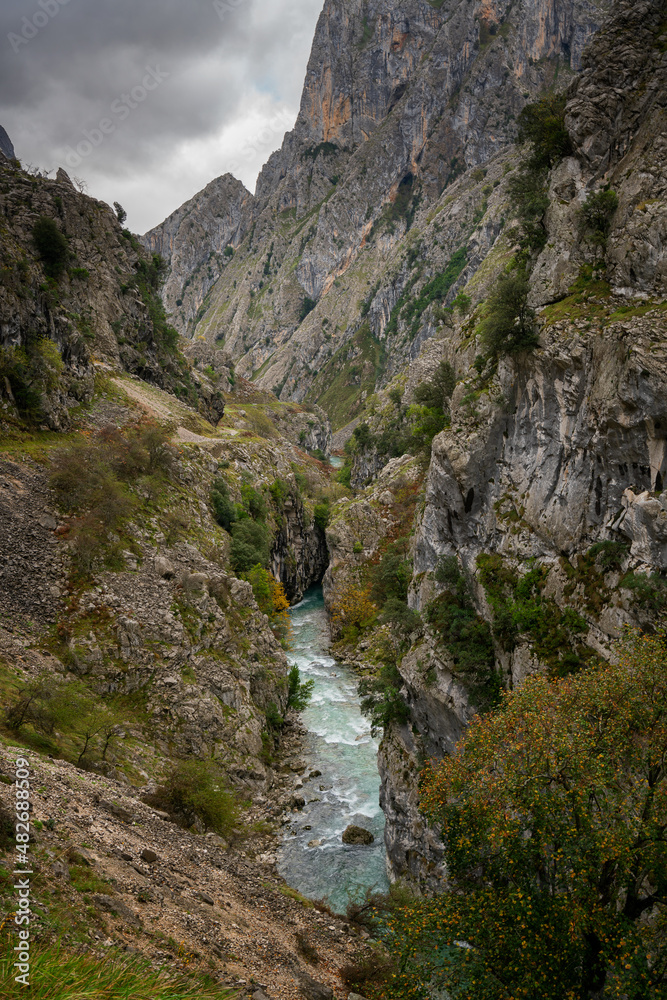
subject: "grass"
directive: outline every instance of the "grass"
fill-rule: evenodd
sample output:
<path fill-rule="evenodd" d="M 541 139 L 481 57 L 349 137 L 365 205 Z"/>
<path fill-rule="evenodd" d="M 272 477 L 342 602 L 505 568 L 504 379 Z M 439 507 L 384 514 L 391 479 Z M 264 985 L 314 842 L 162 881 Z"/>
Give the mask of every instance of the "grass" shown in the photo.
<path fill-rule="evenodd" d="M 378 375 L 381 371 L 385 360 L 385 349 L 372 335 L 368 323 L 364 323 L 353 337 L 336 352 L 318 375 L 308 395 L 308 400 L 316 401 L 329 415 L 334 430 L 339 429 L 356 416 L 362 408 L 362 393 L 373 393 Z"/>
<path fill-rule="evenodd" d="M 102 959 L 92 955 L 71 953 L 56 945 L 32 945 L 30 951 L 30 984 L 28 988 L 14 980 L 15 971 L 12 966 L 14 958 L 14 938 L 9 936 L 3 941 L 0 980 L 0 994 L 7 1000 L 25 997 L 28 991 L 32 1000 L 110 1000 L 231 1000 L 239 992 L 221 987 L 208 977 L 192 975 L 183 975 L 163 969 L 155 970 L 143 959 L 127 960 L 110 954 Z"/>

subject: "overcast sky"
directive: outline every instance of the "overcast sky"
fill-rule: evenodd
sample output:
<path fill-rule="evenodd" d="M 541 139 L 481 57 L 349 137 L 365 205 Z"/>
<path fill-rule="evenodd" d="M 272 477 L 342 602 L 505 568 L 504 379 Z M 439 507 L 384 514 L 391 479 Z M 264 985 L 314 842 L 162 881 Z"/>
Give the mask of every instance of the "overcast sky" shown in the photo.
<path fill-rule="evenodd" d="M 6 128 L 21 162 L 49 170 L 63 164 L 70 175 L 84 179 L 90 194 L 111 203 L 119 200 L 128 211 L 128 226 L 140 234 L 158 223 L 215 177 L 230 170 L 253 191 L 258 171 L 295 120 L 313 34 L 323 0 L 0 0 L 0 124 Z"/>

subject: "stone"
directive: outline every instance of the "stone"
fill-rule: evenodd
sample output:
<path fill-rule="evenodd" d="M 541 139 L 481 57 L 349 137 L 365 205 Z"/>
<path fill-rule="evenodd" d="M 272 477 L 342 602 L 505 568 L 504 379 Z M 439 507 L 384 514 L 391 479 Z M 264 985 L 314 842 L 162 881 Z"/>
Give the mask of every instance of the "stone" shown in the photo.
<path fill-rule="evenodd" d="M 92 896 L 94 903 L 101 909 L 113 915 L 116 915 L 129 924 L 136 927 L 140 926 L 141 922 L 138 916 L 119 898 L 101 894 Z"/>
<path fill-rule="evenodd" d="M 70 863 L 75 865 L 91 867 L 95 864 L 95 857 L 86 849 L 81 847 L 71 846 L 67 852 L 67 856 Z"/>
<path fill-rule="evenodd" d="M 70 882 L 70 875 L 68 866 L 61 861 L 55 861 L 51 866 L 50 870 L 53 876 L 65 882 Z"/>
<path fill-rule="evenodd" d="M 116 849 L 114 852 L 115 855 L 122 860 L 128 862 L 133 862 L 133 857 L 128 853 L 120 849 Z"/>
<path fill-rule="evenodd" d="M 158 856 L 152 849 L 148 848 L 144 848 L 141 852 L 140 857 L 147 863 L 151 864 L 159 860 Z"/>
<path fill-rule="evenodd" d="M 135 821 L 135 815 L 128 809 L 119 803 L 110 800 L 100 799 L 99 806 L 112 814 L 122 821 L 128 823 Z"/>
<path fill-rule="evenodd" d="M 306 1000 L 334 1000 L 334 994 L 331 988 L 319 982 L 303 971 L 298 974 L 299 980 L 299 988 L 302 995 Z"/>
<path fill-rule="evenodd" d="M 175 576 L 175 569 L 170 560 L 163 556 L 156 556 L 154 562 L 154 567 L 155 571 L 161 578 L 169 580 Z"/>
<path fill-rule="evenodd" d="M 342 840 L 344 844 L 353 845 L 371 845 L 374 841 L 374 835 L 369 831 L 354 824 L 350 824 L 346 828 L 342 835 Z"/>
<path fill-rule="evenodd" d="M 306 801 L 304 797 L 297 795 L 293 795 L 290 800 L 290 804 L 293 809 L 301 810 L 306 806 Z"/>
<path fill-rule="evenodd" d="M 209 894 L 202 890 L 198 890 L 195 894 L 196 898 L 210 906 L 214 906 L 215 900 Z"/>

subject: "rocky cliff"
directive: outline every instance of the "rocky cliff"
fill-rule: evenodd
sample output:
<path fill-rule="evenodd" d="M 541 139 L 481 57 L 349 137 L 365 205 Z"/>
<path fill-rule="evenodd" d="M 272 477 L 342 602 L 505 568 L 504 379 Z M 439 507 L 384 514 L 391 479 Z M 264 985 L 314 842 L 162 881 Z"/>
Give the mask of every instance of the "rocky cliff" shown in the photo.
<path fill-rule="evenodd" d="M 0 125 L 0 151 L 7 159 L 11 160 L 15 158 L 15 153 L 12 142 L 5 129 Z"/>
<path fill-rule="evenodd" d="M 605 6 L 589 2 L 429 3 L 425 0 L 345 4 L 331 0 L 325 5 L 317 27 L 297 123 L 258 178 L 251 229 L 210 292 L 191 335 L 224 344 L 240 371 L 286 399 L 317 400 L 329 411 L 336 429 L 358 415 L 367 397 L 419 352 L 422 341 L 435 333 L 427 318 L 410 336 L 390 319 L 407 288 L 415 291 L 445 267 L 453 252 L 467 244 L 468 278 L 479 266 L 501 229 L 502 192 L 490 199 L 484 189 L 503 175 L 498 157 L 512 142 L 516 112 L 546 85 L 562 86 L 581 66 L 584 44 L 601 22 Z M 417 256 L 405 263 L 409 240 L 414 239 Z M 211 249 L 208 235 L 194 256 Z M 173 282 L 168 296 L 183 297 Z M 416 277 L 415 259 L 422 265 Z"/>

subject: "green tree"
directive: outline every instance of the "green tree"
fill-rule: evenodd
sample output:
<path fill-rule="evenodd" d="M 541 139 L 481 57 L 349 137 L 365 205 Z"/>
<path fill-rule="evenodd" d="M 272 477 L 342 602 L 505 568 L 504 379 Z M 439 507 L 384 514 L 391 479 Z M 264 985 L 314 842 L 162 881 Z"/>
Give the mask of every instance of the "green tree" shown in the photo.
<path fill-rule="evenodd" d="M 47 274 L 51 278 L 58 279 L 65 269 L 70 258 L 69 243 L 52 218 L 47 216 L 40 216 L 34 224 L 32 232 L 33 242 Z"/>
<path fill-rule="evenodd" d="M 618 206 L 618 196 L 612 190 L 602 190 L 589 194 L 579 213 L 579 227 L 581 233 L 596 249 L 600 248 L 604 250 L 611 228 L 612 220 Z"/>
<path fill-rule="evenodd" d="M 288 676 L 288 698 L 287 707 L 299 711 L 303 711 L 311 699 L 314 685 L 314 680 L 311 679 L 306 681 L 301 680 L 298 666 L 295 663 L 290 669 Z"/>
<path fill-rule="evenodd" d="M 572 150 L 572 144 L 565 125 L 566 98 L 564 94 L 551 94 L 546 95 L 536 102 L 526 105 L 520 113 L 517 121 L 518 127 L 517 142 L 528 143 L 532 146 L 529 162 L 530 167 L 537 169 L 544 168 L 551 168 Z"/>
<path fill-rule="evenodd" d="M 124 224 L 127 218 L 127 213 L 119 202 L 114 201 L 113 205 L 118 221 L 121 226 Z"/>
<path fill-rule="evenodd" d="M 415 390 L 415 401 L 429 408 L 435 409 L 445 413 L 448 409 L 448 404 L 456 385 L 456 379 L 453 367 L 449 362 L 443 360 L 438 365 L 430 380 L 420 383 Z"/>
<path fill-rule="evenodd" d="M 590 1000 L 605 997 L 662 1000 L 667 996 L 667 648 L 665 634 L 649 636 L 629 631 L 618 647 L 615 660 L 552 683 L 536 675 L 505 697 L 501 708 L 473 722 L 456 754 L 426 768 L 421 787 L 421 809 L 442 832 L 448 877 L 434 897 L 418 899 L 395 913 L 386 942 L 401 968 L 384 995 L 406 998 L 446 995 L 455 1000 L 533 1000 Z"/>
<path fill-rule="evenodd" d="M 530 287 L 528 277 L 523 269 L 515 269 L 500 276 L 487 300 L 485 317 L 480 324 L 479 331 L 483 345 L 489 354 L 496 356 L 515 353 L 536 347 L 539 342 L 534 330 L 534 312 L 528 305 L 527 300 Z"/>
<path fill-rule="evenodd" d="M 248 572 L 258 563 L 260 567 L 267 568 L 269 559 L 269 532 L 266 525 L 248 518 L 245 518 L 232 524 L 231 528 L 232 538 L 230 553 L 230 559 L 235 572 Z"/>

